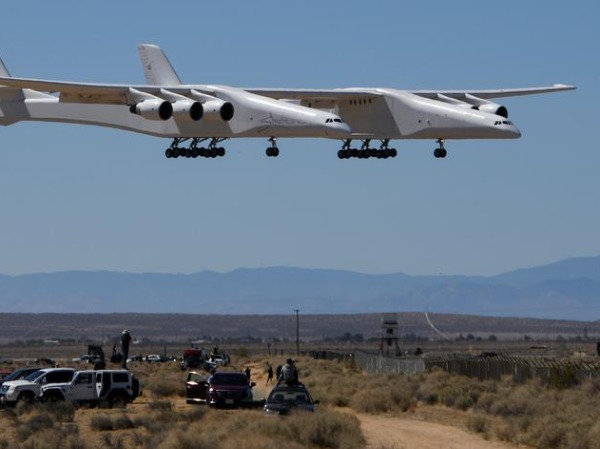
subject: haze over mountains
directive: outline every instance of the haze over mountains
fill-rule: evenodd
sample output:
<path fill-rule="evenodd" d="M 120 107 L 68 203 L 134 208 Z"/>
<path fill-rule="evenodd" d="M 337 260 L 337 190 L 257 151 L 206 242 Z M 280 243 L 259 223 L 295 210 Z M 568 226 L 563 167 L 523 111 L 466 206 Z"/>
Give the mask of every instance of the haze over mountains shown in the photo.
<path fill-rule="evenodd" d="M 251 269 L 238 269 L 228 273 L 205 271 L 193 274 L 141 274 L 101 271 L 93 272 L 77 271 L 11 276 L 0 275 L 0 311 L 7 313 L 118 313 L 122 312 L 220 314 L 289 314 L 292 309 L 300 309 L 303 314 L 334 314 L 423 311 L 494 316 L 511 316 L 590 321 L 600 320 L 600 256 L 568 259 L 547 265 L 514 271 L 490 277 L 472 276 L 412 276 L 400 273 L 381 275 L 371 275 L 345 271 L 280 267 Z"/>

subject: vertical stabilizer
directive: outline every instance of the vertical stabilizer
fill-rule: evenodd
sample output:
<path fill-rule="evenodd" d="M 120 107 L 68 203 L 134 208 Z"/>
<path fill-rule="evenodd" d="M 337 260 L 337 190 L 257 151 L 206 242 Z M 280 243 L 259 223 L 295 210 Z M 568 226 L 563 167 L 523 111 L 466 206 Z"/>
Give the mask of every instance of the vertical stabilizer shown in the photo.
<path fill-rule="evenodd" d="M 139 47 L 139 51 L 147 83 L 151 85 L 174 86 L 182 83 L 165 54 L 160 47 L 150 44 L 141 44 Z"/>
<path fill-rule="evenodd" d="M 2 60 L 1 56 L 0 58 L 0 76 L 5 77 L 11 77 L 11 76 L 3 61 Z"/>

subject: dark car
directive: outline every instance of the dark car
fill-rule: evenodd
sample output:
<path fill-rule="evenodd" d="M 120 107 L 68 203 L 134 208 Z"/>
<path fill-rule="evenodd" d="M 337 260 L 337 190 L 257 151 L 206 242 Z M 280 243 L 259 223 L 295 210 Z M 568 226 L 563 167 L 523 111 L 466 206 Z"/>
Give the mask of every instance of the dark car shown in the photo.
<path fill-rule="evenodd" d="M 193 371 L 188 373 L 186 384 L 186 401 L 188 404 L 197 403 L 206 403 L 207 399 L 208 386 L 207 379 L 203 374 Z"/>
<path fill-rule="evenodd" d="M 296 385 L 278 385 L 274 387 L 268 397 L 264 406 L 264 412 L 281 415 L 287 415 L 293 410 L 310 412 L 314 412 L 315 406 L 320 401 L 314 401 L 306 387 L 300 383 Z"/>
<path fill-rule="evenodd" d="M 254 382 L 249 383 L 247 376 L 243 373 L 233 372 L 218 372 L 208 378 L 207 383 L 206 401 L 209 406 L 220 407 L 250 407 L 254 405 L 252 388 L 256 385 Z"/>
<path fill-rule="evenodd" d="M 5 382 L 16 380 L 20 380 L 23 379 L 32 373 L 39 370 L 39 367 L 30 367 L 28 368 L 21 368 L 13 371 L 5 377 L 0 380 L 0 386 Z"/>

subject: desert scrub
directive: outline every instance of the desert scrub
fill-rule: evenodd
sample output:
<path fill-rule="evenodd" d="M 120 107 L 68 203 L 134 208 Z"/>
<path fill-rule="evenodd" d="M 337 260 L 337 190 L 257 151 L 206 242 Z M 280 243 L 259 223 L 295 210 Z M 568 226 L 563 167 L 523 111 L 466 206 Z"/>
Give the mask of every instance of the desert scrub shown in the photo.
<path fill-rule="evenodd" d="M 386 375 L 384 376 L 373 376 L 368 384 L 368 388 L 363 388 L 353 395 L 350 401 L 350 407 L 359 412 L 374 413 L 384 413 L 392 411 L 399 411 L 406 412 L 414 401 L 414 397 L 416 386 L 403 376 L 393 375 Z"/>
<path fill-rule="evenodd" d="M 287 449 L 325 448 L 346 449 L 356 449 L 364 447 L 364 442 L 357 419 L 350 415 L 334 411 L 294 414 L 294 416 L 282 419 L 256 411 L 239 411 L 224 420 L 221 412 L 211 410 L 206 415 L 204 421 L 178 427 L 157 446 L 161 449 L 213 448 L 228 449 L 279 449 L 283 447 Z"/>
<path fill-rule="evenodd" d="M 486 437 L 490 428 L 490 422 L 489 418 L 484 415 L 480 414 L 476 414 L 471 416 L 467 419 L 467 428 L 473 432 L 483 434 L 484 434 Z"/>
<path fill-rule="evenodd" d="M 59 447 L 68 449 L 75 448 L 86 448 L 79 436 L 79 428 L 73 424 L 66 424 L 62 425 L 55 421 L 54 415 L 46 410 L 45 407 L 35 407 L 34 411 L 18 425 L 16 433 L 19 443 L 18 447 L 26 449 L 51 448 Z"/>

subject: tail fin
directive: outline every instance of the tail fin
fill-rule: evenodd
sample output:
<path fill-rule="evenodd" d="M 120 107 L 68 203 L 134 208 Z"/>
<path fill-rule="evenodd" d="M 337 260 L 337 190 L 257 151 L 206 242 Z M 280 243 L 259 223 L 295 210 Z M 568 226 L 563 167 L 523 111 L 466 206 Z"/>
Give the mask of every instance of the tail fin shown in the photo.
<path fill-rule="evenodd" d="M 172 86 L 181 84 L 181 81 L 165 54 L 160 47 L 150 44 L 141 44 L 139 47 L 139 51 L 147 83 L 153 85 L 170 85 Z"/>
<path fill-rule="evenodd" d="M 0 76 L 5 77 L 11 77 L 11 76 L 3 61 L 2 60 L 1 56 L 0 58 Z"/>

